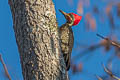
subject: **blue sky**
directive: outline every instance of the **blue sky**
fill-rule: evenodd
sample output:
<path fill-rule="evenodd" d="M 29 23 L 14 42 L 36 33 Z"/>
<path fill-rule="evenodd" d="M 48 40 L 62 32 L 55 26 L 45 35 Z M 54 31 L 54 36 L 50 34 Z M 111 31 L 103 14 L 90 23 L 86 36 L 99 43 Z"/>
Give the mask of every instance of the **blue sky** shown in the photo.
<path fill-rule="evenodd" d="M 10 75 L 12 78 L 12 80 L 18 80 L 16 79 L 22 80 L 22 75 L 20 64 L 19 55 L 17 47 L 15 38 L 14 33 L 12 21 L 12 18 L 10 8 L 8 4 L 8 1 L 6 0 L 1 0 L 0 5 L 0 53 L 1 53 L 5 63 L 8 68 L 8 70 L 10 74 Z M 0 67 L 1 67 L 3 68 L 0 68 L 0 80 L 7 80 L 4 73 L 3 67 L 1 63 L 0 62 Z"/>
<path fill-rule="evenodd" d="M 23 80 L 22 75 L 22 73 L 20 63 L 19 55 L 16 43 L 13 27 L 12 21 L 12 17 L 9 5 L 7 0 L 1 0 L 0 5 L 0 53 L 1 53 L 5 63 L 7 65 L 9 73 L 12 78 L 12 80 Z M 103 50 L 101 47 L 99 50 L 95 50 L 95 51 L 90 53 L 91 57 L 88 61 L 84 61 L 86 60 L 84 57 L 76 60 L 74 63 L 77 64 L 80 62 L 84 63 L 83 64 L 83 73 L 79 73 L 75 75 L 72 75 L 70 70 L 70 73 L 69 71 L 70 79 L 73 80 L 94 80 L 92 79 L 97 80 L 94 75 L 95 74 L 99 75 L 106 74 L 103 70 L 102 65 L 101 67 L 101 62 L 107 63 L 106 62 L 107 60 L 110 55 L 112 54 L 113 50 L 112 50 L 107 53 L 112 53 L 110 54 L 104 55 Z M 72 57 L 78 54 L 80 54 L 80 50 L 76 50 L 78 43 L 80 44 L 84 43 L 83 44 L 91 45 L 92 44 L 90 43 L 95 44 L 98 42 L 99 42 L 100 38 L 96 36 L 96 33 L 99 33 L 105 36 L 108 35 L 109 35 L 110 31 L 109 30 L 109 23 L 106 16 L 104 14 L 105 20 L 106 21 L 102 24 L 97 24 L 97 30 L 95 31 L 86 31 L 85 28 L 85 22 L 84 24 L 85 18 L 85 14 L 81 15 L 83 16 L 82 20 L 79 24 L 79 25 L 73 27 L 74 34 L 75 38 L 74 47 L 72 53 Z M 55 5 L 56 13 L 58 24 L 59 26 L 66 22 L 63 16 L 59 11 L 58 9 L 60 9 L 66 12 L 72 12 L 77 13 L 77 6 L 78 0 L 75 0 L 73 4 L 73 6 L 70 6 L 67 1 L 68 0 L 53 0 L 53 1 Z M 98 5 L 101 3 L 100 7 L 99 5 L 100 12 L 102 12 L 104 11 L 104 7 L 107 3 L 108 2 L 104 3 L 102 1 L 98 0 L 91 0 L 91 5 L 89 9 L 85 9 L 84 12 L 85 13 L 89 11 L 91 12 L 92 10 L 93 5 Z M 7 80 L 7 78 L 5 76 L 3 67 L 1 63 L 0 64 L 0 80 Z M 97 19 L 97 23 L 99 23 L 99 17 L 96 15 L 93 16 Z M 118 18 L 117 20 L 115 14 L 114 16 L 116 21 L 119 25 Z M 114 60 L 116 65 L 118 66 L 116 61 Z"/>
<path fill-rule="evenodd" d="M 101 65 L 101 62 L 106 62 L 107 60 L 106 56 L 105 56 L 102 54 L 99 53 L 103 53 L 99 50 L 94 50 L 96 51 L 89 53 L 91 54 L 91 58 L 87 61 L 85 63 L 84 59 L 85 61 L 84 57 L 81 59 L 77 59 L 74 63 L 78 64 L 78 63 L 82 62 L 83 64 L 83 72 L 81 73 L 79 73 L 75 75 L 71 75 L 71 71 L 69 72 L 70 78 L 72 80 L 97 80 L 95 76 L 96 73 L 98 75 L 105 74 Z M 75 39 L 74 44 L 74 48 L 72 52 L 72 56 L 74 56 L 78 54 L 80 54 L 80 50 L 76 51 L 76 48 L 78 43 L 81 44 L 81 43 L 83 44 L 92 45 L 96 43 L 99 42 L 100 38 L 96 36 L 96 33 L 104 34 L 105 35 L 109 34 L 108 28 L 108 24 L 106 23 L 104 24 L 104 28 L 102 24 L 98 25 L 101 27 L 97 27 L 97 30 L 95 31 L 89 31 L 89 32 L 85 30 L 84 19 L 85 21 L 85 14 L 82 15 L 83 17 L 80 23 L 79 24 L 79 25 L 73 27 L 73 30 L 75 38 L 73 39 Z M 77 13 L 77 8 L 78 0 L 73 0 L 74 2 L 74 6 L 70 6 L 67 1 L 68 0 L 56 0 L 58 1 L 54 1 L 56 10 L 57 17 L 58 23 L 59 26 L 63 24 L 65 21 L 64 17 L 63 16 L 58 10 L 59 9 L 60 9 L 69 13 L 70 12 L 72 12 Z M 85 13 L 89 11 L 91 12 L 93 10 L 91 10 L 94 4 L 95 5 L 96 5 L 100 3 L 102 1 L 95 0 L 91 0 L 91 5 L 89 9 L 85 9 L 85 10 L 84 14 Z M 101 4 L 100 8 L 104 8 L 105 4 L 103 4 L 105 3 Z M 95 15 L 94 18 L 95 16 L 98 20 L 98 16 Z M 91 44 L 92 42 L 93 44 Z"/>

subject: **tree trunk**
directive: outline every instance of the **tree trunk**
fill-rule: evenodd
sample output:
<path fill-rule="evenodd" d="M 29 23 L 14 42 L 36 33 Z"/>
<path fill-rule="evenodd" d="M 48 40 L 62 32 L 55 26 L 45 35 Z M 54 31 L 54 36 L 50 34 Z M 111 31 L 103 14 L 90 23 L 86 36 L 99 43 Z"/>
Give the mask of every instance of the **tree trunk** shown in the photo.
<path fill-rule="evenodd" d="M 16 40 L 18 47 L 18 48 L 20 55 L 21 64 L 22 68 L 22 72 L 24 80 L 65 80 L 69 79 L 67 77 L 66 70 L 63 58 L 61 53 L 59 41 L 58 27 L 57 26 L 56 17 L 54 7 L 52 0 L 9 0 L 9 4 L 11 9 L 13 20 L 13 24 Z"/>

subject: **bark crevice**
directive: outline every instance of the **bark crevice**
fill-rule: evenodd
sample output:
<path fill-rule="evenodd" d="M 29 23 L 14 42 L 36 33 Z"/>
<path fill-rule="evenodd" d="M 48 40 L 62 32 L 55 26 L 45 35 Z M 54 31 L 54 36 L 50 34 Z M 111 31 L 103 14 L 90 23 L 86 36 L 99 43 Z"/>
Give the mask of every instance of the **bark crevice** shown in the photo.
<path fill-rule="evenodd" d="M 52 4 L 52 0 L 9 0 L 9 2 L 12 14 L 13 20 L 13 26 L 15 34 L 17 44 L 20 55 L 20 59 L 21 63 L 23 76 L 24 80 L 67 80 L 67 77 L 66 70 L 64 62 L 60 49 L 59 37 L 57 24 L 56 20 L 56 16 L 53 3 Z"/>

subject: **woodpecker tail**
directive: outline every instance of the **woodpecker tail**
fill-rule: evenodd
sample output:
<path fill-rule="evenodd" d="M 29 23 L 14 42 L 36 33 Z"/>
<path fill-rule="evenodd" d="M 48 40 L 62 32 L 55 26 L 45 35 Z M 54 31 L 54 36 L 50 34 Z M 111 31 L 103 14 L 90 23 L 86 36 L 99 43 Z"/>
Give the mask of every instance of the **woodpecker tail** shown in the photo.
<path fill-rule="evenodd" d="M 70 56 L 71 58 L 70 54 L 63 54 L 64 59 L 66 66 L 66 67 L 67 72 L 70 68 Z"/>

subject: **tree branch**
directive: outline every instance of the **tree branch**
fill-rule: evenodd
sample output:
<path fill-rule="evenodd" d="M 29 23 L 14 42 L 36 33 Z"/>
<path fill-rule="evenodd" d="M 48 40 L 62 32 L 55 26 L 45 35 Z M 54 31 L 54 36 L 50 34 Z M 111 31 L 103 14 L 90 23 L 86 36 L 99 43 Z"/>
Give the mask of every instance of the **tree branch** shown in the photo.
<path fill-rule="evenodd" d="M 102 78 L 97 75 L 95 75 L 98 80 L 104 80 Z"/>
<path fill-rule="evenodd" d="M 107 41 L 114 46 L 115 46 L 119 48 L 120 48 L 120 46 L 117 42 L 113 41 L 108 38 L 106 38 L 100 35 L 101 34 L 96 34 L 97 36 L 102 38 L 103 39 Z"/>
<path fill-rule="evenodd" d="M 2 58 L 2 55 L 0 53 L 0 60 L 4 68 L 5 72 L 6 75 L 9 80 L 11 80 L 11 78 L 9 74 L 6 66 Z"/>
<path fill-rule="evenodd" d="M 114 75 L 113 74 L 110 70 L 105 67 L 103 63 L 102 65 L 103 67 L 105 72 L 110 76 L 115 79 L 118 80 L 120 80 L 120 78 L 119 78 Z"/>

